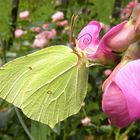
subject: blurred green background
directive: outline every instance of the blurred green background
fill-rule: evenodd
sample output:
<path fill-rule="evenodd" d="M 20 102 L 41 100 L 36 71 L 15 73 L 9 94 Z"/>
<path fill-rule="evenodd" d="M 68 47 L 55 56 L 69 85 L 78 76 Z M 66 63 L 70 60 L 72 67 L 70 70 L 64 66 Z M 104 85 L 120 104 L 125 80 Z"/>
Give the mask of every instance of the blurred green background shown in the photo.
<path fill-rule="evenodd" d="M 0 66 L 6 62 L 20 56 L 39 50 L 39 48 L 35 48 L 31 47 L 34 39 L 37 33 L 31 32 L 31 28 L 37 26 L 42 27 L 42 25 L 47 23 L 50 29 L 56 28 L 57 34 L 55 39 L 49 41 L 48 46 L 56 44 L 69 44 L 69 39 L 70 21 L 73 14 L 78 14 L 79 16 L 75 23 L 74 31 L 74 35 L 76 38 L 80 31 L 89 21 L 93 20 L 97 20 L 101 22 L 105 25 L 113 26 L 121 22 L 122 20 L 120 16 L 122 10 L 131 0 L 19 0 L 18 10 L 17 14 L 14 13 L 17 18 L 13 23 L 12 11 L 14 6 L 13 4 L 14 0 L 0 0 L 0 38 L 1 42 L 0 47 Z M 111 66 L 107 66 L 105 67 L 102 66 L 94 68 L 94 67 L 90 70 L 89 81 L 88 93 L 86 98 L 85 103 L 79 113 L 66 119 L 65 121 L 61 122 L 52 130 L 47 126 L 40 124 L 42 126 L 42 130 L 37 130 L 38 134 L 32 134 L 38 136 L 43 134 L 42 138 L 39 137 L 35 140 L 140 140 L 140 122 L 138 121 L 126 128 L 121 129 L 110 126 L 106 117 L 103 113 L 101 107 L 102 92 L 101 87 L 103 82 L 107 77 L 105 73 L 105 69 L 109 69 L 111 70 L 115 67 Z M 13 106 L 0 99 L 0 140 L 30 140 L 23 128 L 21 124 Z M 63 11 L 66 20 L 68 20 L 68 25 L 65 27 L 60 27 L 56 25 L 51 22 L 51 16 L 58 11 Z M 24 21 L 19 18 L 19 13 L 27 9 L 30 13 L 30 17 L 31 21 Z M 14 31 L 19 28 L 23 28 L 26 34 L 20 38 L 13 37 Z M 24 116 L 21 111 L 22 117 L 30 132 L 31 129 L 31 120 Z M 87 115 L 91 120 L 90 125 L 84 126 L 81 122 Z M 101 32 L 101 37 L 105 32 L 103 29 Z M 14 24 L 14 28 L 10 27 Z"/>

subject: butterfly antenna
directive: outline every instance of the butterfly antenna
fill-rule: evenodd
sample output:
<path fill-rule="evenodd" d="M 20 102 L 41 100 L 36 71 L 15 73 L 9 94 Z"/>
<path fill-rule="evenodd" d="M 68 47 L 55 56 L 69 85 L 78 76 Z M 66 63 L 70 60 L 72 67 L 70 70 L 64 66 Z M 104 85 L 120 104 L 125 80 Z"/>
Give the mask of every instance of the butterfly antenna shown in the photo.
<path fill-rule="evenodd" d="M 78 16 L 79 15 L 74 15 L 76 14 L 72 15 L 71 21 L 71 25 L 70 36 L 70 47 L 73 48 L 77 45 L 76 44 L 75 39 L 73 35 L 75 22 Z"/>

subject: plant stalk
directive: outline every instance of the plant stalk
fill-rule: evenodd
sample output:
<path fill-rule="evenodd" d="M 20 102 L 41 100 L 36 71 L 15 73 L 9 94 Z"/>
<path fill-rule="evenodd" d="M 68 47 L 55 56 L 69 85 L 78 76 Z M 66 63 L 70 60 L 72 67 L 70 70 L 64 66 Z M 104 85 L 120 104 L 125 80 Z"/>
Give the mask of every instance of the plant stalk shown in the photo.
<path fill-rule="evenodd" d="M 9 38 L 7 42 L 7 49 L 9 50 L 12 45 L 13 45 L 14 33 L 16 29 L 16 24 L 18 13 L 19 6 L 20 0 L 12 0 L 12 6 L 10 18 L 9 27 L 10 34 Z"/>
<path fill-rule="evenodd" d="M 30 139 L 31 140 L 35 140 L 29 131 L 20 113 L 18 109 L 19 108 L 14 107 L 16 113 L 20 123 L 21 123 L 22 126 L 27 135 Z"/>

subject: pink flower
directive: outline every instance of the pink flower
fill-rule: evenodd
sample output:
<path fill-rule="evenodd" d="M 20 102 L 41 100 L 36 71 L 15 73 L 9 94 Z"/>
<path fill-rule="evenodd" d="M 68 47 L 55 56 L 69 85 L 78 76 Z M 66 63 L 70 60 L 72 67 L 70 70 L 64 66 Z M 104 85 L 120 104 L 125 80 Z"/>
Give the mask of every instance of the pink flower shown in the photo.
<path fill-rule="evenodd" d="M 48 28 L 48 24 L 46 23 L 47 24 L 43 24 L 43 29 L 47 30 Z"/>
<path fill-rule="evenodd" d="M 29 13 L 30 15 L 29 11 L 25 10 L 27 11 L 24 11 L 20 12 L 19 17 L 24 20 L 28 20 L 29 18 Z"/>
<path fill-rule="evenodd" d="M 33 43 L 32 47 L 35 48 L 44 48 L 46 45 L 47 47 L 48 41 L 46 38 L 36 38 Z"/>
<path fill-rule="evenodd" d="M 85 126 L 89 125 L 91 121 L 92 120 L 88 117 L 86 117 L 80 121 L 82 122 L 81 123 Z"/>
<path fill-rule="evenodd" d="M 60 11 L 56 12 L 55 14 L 53 14 L 51 18 L 52 18 L 52 22 L 56 22 L 56 21 L 64 19 L 64 13 Z"/>
<path fill-rule="evenodd" d="M 33 33 L 34 32 L 39 33 L 41 30 L 41 28 L 37 26 L 38 27 L 34 27 L 31 29 Z"/>
<path fill-rule="evenodd" d="M 131 15 L 132 11 L 132 10 L 128 8 L 124 8 L 123 10 L 122 8 L 121 14 L 122 15 L 120 15 L 122 20 L 126 19 Z"/>
<path fill-rule="evenodd" d="M 121 18 L 122 20 L 127 19 L 131 14 L 133 9 L 137 4 L 138 6 L 138 0 L 134 0 L 130 2 L 129 2 L 125 8 L 123 10 L 122 8 L 121 14 Z"/>
<path fill-rule="evenodd" d="M 47 46 L 50 39 L 54 39 L 56 35 L 56 31 L 57 30 L 53 29 L 50 31 L 44 31 L 40 33 L 37 35 L 36 36 L 34 41 L 32 47 L 37 48 L 42 48 Z"/>
<path fill-rule="evenodd" d="M 51 29 L 53 30 L 49 31 L 48 38 L 50 39 L 54 39 L 56 37 L 56 33 L 57 33 L 55 29 Z"/>
<path fill-rule="evenodd" d="M 110 63 L 112 59 L 112 61 L 117 61 L 117 57 L 116 56 L 113 52 L 122 52 L 126 50 L 130 44 L 131 44 L 137 41 L 140 37 L 140 20 L 139 22 L 140 16 L 140 5 L 136 6 L 132 14 L 131 19 L 130 21 L 125 21 L 117 25 L 111 29 L 104 35 L 100 41 L 99 40 L 99 34 L 101 27 L 100 23 L 96 21 L 93 21 L 89 22 L 89 24 L 82 29 L 78 36 L 78 47 L 86 54 L 88 59 L 95 62 L 104 64 L 106 63 Z"/>
<path fill-rule="evenodd" d="M 16 29 L 15 32 L 15 36 L 16 38 L 20 38 L 24 33 L 25 32 L 21 29 Z"/>
<path fill-rule="evenodd" d="M 103 45 L 99 42 L 99 33 L 101 29 L 101 26 L 99 22 L 95 21 L 90 21 L 92 22 L 88 22 L 90 23 L 82 29 L 78 36 L 78 44 L 79 48 L 87 54 L 87 57 L 89 60 L 99 62 L 104 64 L 105 63 L 108 61 L 110 61 L 115 60 L 116 62 L 116 57 L 111 51 L 111 49 L 108 49 L 108 48 L 104 42 L 103 43 L 102 41 Z"/>
<path fill-rule="evenodd" d="M 126 7 L 132 9 L 138 4 L 138 0 L 134 0 L 130 2 L 129 2 Z"/>
<path fill-rule="evenodd" d="M 140 119 L 140 77 L 138 76 L 140 73 L 140 59 L 126 63 L 128 64 L 119 64 L 112 73 L 109 77 L 105 82 L 103 86 L 104 93 L 103 95 L 102 102 L 102 106 L 103 110 L 111 122 L 113 124 L 119 127 L 125 127 L 129 125 L 130 123 L 139 119 Z"/>
<path fill-rule="evenodd" d="M 91 21 L 88 25 L 83 28 L 78 36 L 78 45 L 80 49 L 86 53 L 87 57 L 89 60 L 101 63 L 104 63 L 112 59 L 112 60 L 116 61 L 116 55 L 112 52 L 122 52 L 126 50 L 130 44 L 131 44 L 139 40 L 140 36 L 140 5 L 137 5 L 134 9 L 132 13 L 130 21 L 125 21 L 117 25 L 111 29 L 104 35 L 100 41 L 99 40 L 99 34 L 101 27 L 100 23 L 96 21 Z"/>
<path fill-rule="evenodd" d="M 34 41 L 32 47 L 37 48 L 42 48 L 46 46 L 47 46 L 48 42 L 48 40 L 49 32 L 47 31 L 43 31 L 45 32 L 42 32 L 37 35 L 36 36 Z"/>
<path fill-rule="evenodd" d="M 67 25 L 68 23 L 68 21 L 66 20 L 64 20 L 60 22 L 59 21 L 58 25 L 63 27 Z"/>

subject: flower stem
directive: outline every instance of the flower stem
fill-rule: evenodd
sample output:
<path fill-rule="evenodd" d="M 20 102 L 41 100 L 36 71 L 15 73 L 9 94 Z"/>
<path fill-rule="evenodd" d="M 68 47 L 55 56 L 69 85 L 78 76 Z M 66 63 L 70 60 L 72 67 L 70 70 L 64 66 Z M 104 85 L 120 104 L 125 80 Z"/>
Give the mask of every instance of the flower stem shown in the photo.
<path fill-rule="evenodd" d="M 123 140 L 126 135 L 127 137 L 127 135 L 134 127 L 133 123 L 123 134 L 121 134 L 119 139 L 117 140 Z"/>
<path fill-rule="evenodd" d="M 20 0 L 12 0 L 12 7 L 10 17 L 9 25 L 10 35 L 7 42 L 7 49 L 9 50 L 12 45 L 13 45 L 14 33 L 16 29 L 16 24 L 18 13 L 18 11 Z"/>
<path fill-rule="evenodd" d="M 14 107 L 16 113 L 20 123 L 21 123 L 22 126 L 24 130 L 30 139 L 31 140 L 35 140 L 28 129 L 20 113 L 18 108 Z"/>
<path fill-rule="evenodd" d="M 3 63 L 6 63 L 7 62 L 6 53 L 6 46 L 4 41 L 0 35 L 0 44 L 2 48 L 2 55 Z"/>

